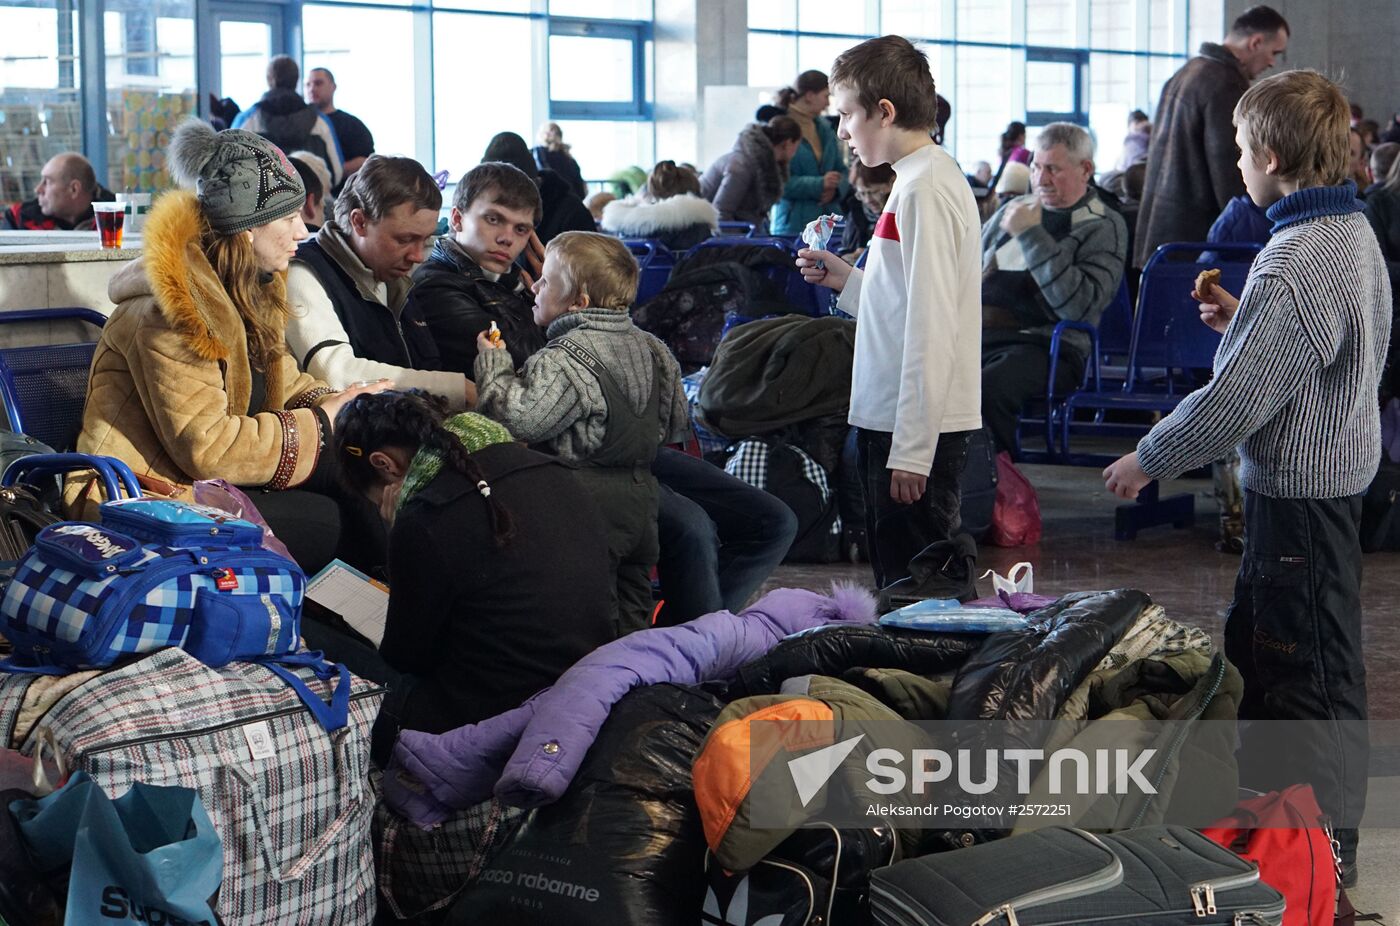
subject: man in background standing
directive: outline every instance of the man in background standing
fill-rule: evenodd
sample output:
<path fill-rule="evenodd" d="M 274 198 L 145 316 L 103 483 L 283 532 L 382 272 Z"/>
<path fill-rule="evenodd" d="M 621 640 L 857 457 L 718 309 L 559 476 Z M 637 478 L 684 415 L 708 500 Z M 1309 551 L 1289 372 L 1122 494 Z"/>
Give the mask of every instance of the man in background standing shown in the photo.
<path fill-rule="evenodd" d="M 1285 52 L 1291 33 L 1286 20 L 1270 7 L 1261 5 L 1245 11 L 1233 24 L 1222 44 L 1202 43 L 1198 54 L 1173 75 L 1164 86 L 1154 119 L 1143 196 L 1136 227 L 1136 243 L 1132 266 L 1141 268 L 1159 245 L 1171 242 L 1202 242 L 1214 221 L 1232 198 L 1245 194 L 1232 116 L 1236 105 L 1252 80 L 1274 65 L 1276 57 Z"/>
<path fill-rule="evenodd" d="M 324 160 L 335 184 L 340 184 L 345 173 L 340 145 L 332 122 L 315 108 L 304 102 L 296 92 L 300 71 L 296 62 L 287 55 L 277 55 L 270 60 L 266 76 L 269 89 L 257 103 L 237 116 L 232 127 L 256 133 L 271 141 L 285 153 L 301 150 L 309 151 Z"/>
<path fill-rule="evenodd" d="M 346 178 L 359 169 L 369 155 L 374 153 L 374 141 L 371 133 L 363 122 L 353 115 L 335 107 L 334 100 L 337 85 L 331 71 L 323 67 L 310 69 L 305 84 L 305 98 L 307 103 L 315 107 L 331 121 L 341 146 L 344 174 Z"/>

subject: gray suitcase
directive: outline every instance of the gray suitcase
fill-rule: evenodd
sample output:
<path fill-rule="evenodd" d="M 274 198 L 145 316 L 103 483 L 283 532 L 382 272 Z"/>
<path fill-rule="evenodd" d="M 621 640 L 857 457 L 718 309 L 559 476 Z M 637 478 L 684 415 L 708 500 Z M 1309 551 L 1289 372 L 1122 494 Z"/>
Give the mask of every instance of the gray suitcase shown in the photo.
<path fill-rule="evenodd" d="M 1283 896 L 1262 881 L 1254 865 L 1187 827 L 1164 825 L 1099 836 L 1077 829 L 1051 827 L 966 849 L 911 859 L 874 873 L 871 892 L 872 920 L 878 926 L 1051 926 L 1105 923 L 1279 926 L 1285 907 Z"/>

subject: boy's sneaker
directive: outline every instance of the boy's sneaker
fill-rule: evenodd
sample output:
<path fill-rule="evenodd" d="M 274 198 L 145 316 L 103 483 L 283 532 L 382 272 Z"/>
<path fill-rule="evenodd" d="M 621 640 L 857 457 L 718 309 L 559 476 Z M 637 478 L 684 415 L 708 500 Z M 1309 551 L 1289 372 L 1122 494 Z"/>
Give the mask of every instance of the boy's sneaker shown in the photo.
<path fill-rule="evenodd" d="M 882 614 L 925 600 L 934 598 L 967 601 L 977 597 L 975 581 L 976 545 L 971 536 L 961 532 L 951 540 L 934 543 L 917 555 L 910 565 L 912 575 L 888 584 L 878 592 L 878 611 Z"/>
<path fill-rule="evenodd" d="M 1242 535 L 1232 535 L 1227 529 L 1226 525 L 1222 523 L 1221 539 L 1217 541 L 1214 546 L 1218 552 L 1236 555 L 1242 555 L 1244 551 L 1244 543 Z"/>

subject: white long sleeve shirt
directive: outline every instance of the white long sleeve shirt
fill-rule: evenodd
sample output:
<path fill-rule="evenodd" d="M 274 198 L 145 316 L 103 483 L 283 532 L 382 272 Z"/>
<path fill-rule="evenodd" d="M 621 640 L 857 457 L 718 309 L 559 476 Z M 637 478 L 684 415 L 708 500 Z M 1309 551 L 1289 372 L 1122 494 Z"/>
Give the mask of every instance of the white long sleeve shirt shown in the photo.
<path fill-rule="evenodd" d="M 892 164 L 897 177 L 886 205 L 875 226 L 865 271 L 853 271 L 836 305 L 857 318 L 849 423 L 864 429 L 894 433 L 887 468 L 922 474 L 930 472 L 940 434 L 981 428 L 981 290 L 979 217 L 970 186 L 955 160 L 939 147 L 930 143 Z"/>

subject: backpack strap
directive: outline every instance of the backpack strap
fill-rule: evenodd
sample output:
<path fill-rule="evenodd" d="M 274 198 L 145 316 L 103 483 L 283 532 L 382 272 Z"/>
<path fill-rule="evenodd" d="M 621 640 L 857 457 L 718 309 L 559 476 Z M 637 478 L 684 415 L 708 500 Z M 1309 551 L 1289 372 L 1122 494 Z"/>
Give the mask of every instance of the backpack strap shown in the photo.
<path fill-rule="evenodd" d="M 19 664 L 12 657 L 0 661 L 0 673 L 58 676 L 70 674 L 76 670 L 63 667 L 39 665 L 35 666 Z"/>
<path fill-rule="evenodd" d="M 349 669 L 342 664 L 327 662 L 320 651 L 303 652 L 264 657 L 256 661 L 285 681 L 297 694 L 322 727 L 330 734 L 347 726 L 351 680 Z M 311 668 L 319 680 L 328 681 L 337 676 L 338 680 L 329 703 L 323 701 L 291 668 Z"/>

